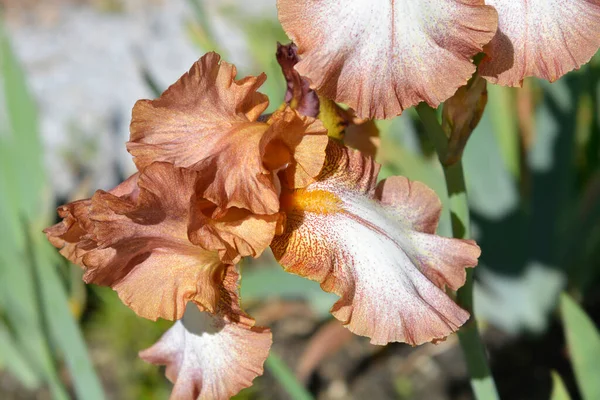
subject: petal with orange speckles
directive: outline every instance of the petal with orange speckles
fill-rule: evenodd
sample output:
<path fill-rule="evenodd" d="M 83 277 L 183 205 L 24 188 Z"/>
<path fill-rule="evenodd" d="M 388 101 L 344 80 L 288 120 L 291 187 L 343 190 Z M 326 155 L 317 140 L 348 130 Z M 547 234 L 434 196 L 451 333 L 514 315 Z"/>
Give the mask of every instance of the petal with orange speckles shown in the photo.
<path fill-rule="evenodd" d="M 590 60 L 600 46 L 600 0 L 489 0 L 485 2 L 498 10 L 498 30 L 492 40 L 485 48 L 486 58 L 481 62 L 479 70 L 480 74 L 493 83 L 510 86 L 521 86 L 524 77 L 533 76 L 554 81 L 571 70 L 576 69 Z"/>
<path fill-rule="evenodd" d="M 406 0 L 402 2 L 394 0 L 348 0 L 341 2 L 322 0 L 278 0 L 279 19 L 285 31 L 297 46 L 301 61 L 296 66 L 296 70 L 310 81 L 319 94 L 351 106 L 361 118 L 390 118 L 400 114 L 403 110 L 424 101 L 435 107 L 448 98 L 461 86 L 465 84 L 475 70 L 471 60 L 493 37 L 497 26 L 497 15 L 493 8 L 485 5 L 483 0 Z"/>
<path fill-rule="evenodd" d="M 140 357 L 153 364 L 166 365 L 166 375 L 174 384 L 171 398 L 197 400 L 215 400 L 228 399 L 244 388 L 250 386 L 254 378 L 262 374 L 264 361 L 266 360 L 272 341 L 269 329 L 254 327 L 254 321 L 241 311 L 237 294 L 238 275 L 234 267 L 229 267 L 225 276 L 220 301 L 215 315 L 199 311 L 194 305 L 189 305 L 181 321 L 177 321 L 163 336 L 159 341 L 150 348 L 140 352 Z"/>
<path fill-rule="evenodd" d="M 287 271 L 318 281 L 324 290 L 338 294 L 341 298 L 332 308 L 333 315 L 340 320 L 354 333 L 370 337 L 373 344 L 384 344 L 395 341 L 406 342 L 413 345 L 442 339 L 458 329 L 468 318 L 469 314 L 453 302 L 444 291 L 445 286 L 456 289 L 465 283 L 465 268 L 476 266 L 480 248 L 472 241 L 441 237 L 434 234 L 439 218 L 441 204 L 436 195 L 423 184 L 400 177 L 389 178 L 376 186 L 376 178 L 379 166 L 359 153 L 331 142 L 328 148 L 326 165 L 316 182 L 303 189 L 282 192 L 282 207 L 288 216 L 284 234 L 275 237 L 271 246 L 276 257 Z"/>

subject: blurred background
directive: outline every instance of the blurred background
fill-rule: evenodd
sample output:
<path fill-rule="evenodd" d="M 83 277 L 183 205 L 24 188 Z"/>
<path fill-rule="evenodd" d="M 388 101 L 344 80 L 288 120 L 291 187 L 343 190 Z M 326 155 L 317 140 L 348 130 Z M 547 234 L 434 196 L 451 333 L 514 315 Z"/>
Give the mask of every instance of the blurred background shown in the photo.
<path fill-rule="evenodd" d="M 275 58 L 276 42 L 289 42 L 277 21 L 274 0 L 0 0 L 0 317 L 0 399 L 167 399 L 171 387 L 161 369 L 137 359 L 137 352 L 151 345 L 172 323 L 144 321 L 123 305 L 110 288 L 83 285 L 80 268 L 68 264 L 46 241 L 41 229 L 56 222 L 55 206 L 90 195 L 97 189 L 109 189 L 135 171 L 125 147 L 132 105 L 139 98 L 153 98 L 182 75 L 205 51 L 214 50 L 238 67 L 238 77 L 266 72 L 269 79 L 261 90 L 271 98 L 270 112 L 282 103 L 286 85 Z M 475 237 L 484 251 L 476 273 L 475 306 L 502 399 L 600 399 L 600 337 L 596 328 L 600 318 L 600 54 L 587 65 L 552 84 L 530 78 L 521 90 L 488 85 L 489 99 L 483 119 L 469 141 L 464 158 Z M 368 339 L 349 334 L 328 312 L 336 297 L 322 292 L 317 284 L 282 272 L 269 253 L 257 260 L 244 260 L 242 294 L 245 309 L 262 325 L 270 326 L 274 333 L 273 356 L 253 387 L 239 393 L 238 399 L 473 399 L 464 362 L 455 335 L 441 344 L 412 347 L 399 343 L 381 347 L 370 345 Z M 390 121 L 376 121 L 380 136 L 368 138 L 379 147 L 376 159 L 383 164 L 382 177 L 398 173 L 426 183 L 447 201 L 442 169 L 414 111 L 410 110 Z M 450 217 L 445 210 L 438 233 L 450 237 Z"/>

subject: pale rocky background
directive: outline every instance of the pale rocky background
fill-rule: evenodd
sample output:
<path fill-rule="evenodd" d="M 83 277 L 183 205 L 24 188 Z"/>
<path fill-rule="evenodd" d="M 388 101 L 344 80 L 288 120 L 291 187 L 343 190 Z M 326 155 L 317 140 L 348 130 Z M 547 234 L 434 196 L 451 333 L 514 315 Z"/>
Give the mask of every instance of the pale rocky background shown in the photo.
<path fill-rule="evenodd" d="M 188 0 L 0 0 L 4 8 L 6 27 L 14 49 L 26 72 L 29 84 L 39 106 L 40 128 L 46 150 L 46 163 L 56 196 L 61 199 L 90 194 L 96 188 L 109 189 L 121 178 L 132 173 L 135 169 L 123 143 L 128 139 L 131 110 L 137 99 L 154 97 L 143 75 L 144 67 L 162 90 L 178 79 L 204 51 L 195 44 L 186 28 L 194 15 Z M 204 1 L 203 5 L 227 61 L 235 63 L 241 71 L 248 69 L 249 57 L 242 32 L 233 24 L 221 16 L 221 11 L 230 7 L 243 7 L 243 12 L 250 18 L 255 15 L 276 17 L 275 0 L 249 1 Z"/>

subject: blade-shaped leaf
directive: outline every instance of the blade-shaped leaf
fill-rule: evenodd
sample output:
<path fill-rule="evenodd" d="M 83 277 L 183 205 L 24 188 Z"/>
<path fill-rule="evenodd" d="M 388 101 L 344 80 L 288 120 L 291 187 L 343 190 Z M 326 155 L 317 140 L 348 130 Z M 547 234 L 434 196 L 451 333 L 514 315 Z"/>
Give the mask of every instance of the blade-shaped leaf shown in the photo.
<path fill-rule="evenodd" d="M 570 396 L 559 374 L 555 371 L 551 371 L 552 380 L 553 384 L 551 397 L 550 400 L 571 400 Z"/>
<path fill-rule="evenodd" d="M 582 395 L 585 400 L 593 400 L 600 399 L 600 360 L 600 334 L 592 321 L 586 314 L 582 308 L 570 297 L 566 294 L 561 294 L 560 306 L 563 323 L 570 355 L 577 382 Z"/>
<path fill-rule="evenodd" d="M 19 348 L 11 337 L 7 328 L 0 321 L 0 370 L 4 368 L 8 370 L 28 389 L 34 389 L 38 387 L 40 383 L 40 377 L 23 356 Z"/>
<path fill-rule="evenodd" d="M 301 384 L 283 361 L 272 351 L 271 352 L 265 363 L 265 366 L 268 370 L 285 390 L 288 394 L 290 399 L 297 400 L 309 400 L 313 399 L 309 392 Z"/>
<path fill-rule="evenodd" d="M 4 105 L 4 117 L 6 124 L 0 137 L 0 143 L 3 150 L 2 155 L 3 161 L 2 168 L 6 178 L 12 181 L 17 190 L 7 194 L 11 196 L 19 196 L 18 207 L 30 218 L 38 208 L 40 199 L 39 194 L 44 181 L 44 172 L 42 164 L 42 146 L 38 136 L 38 127 L 36 107 L 26 85 L 24 73 L 11 49 L 9 41 L 3 29 L 2 20 L 0 17 L 0 83 L 2 100 L 0 104 Z"/>
<path fill-rule="evenodd" d="M 73 382 L 78 398 L 95 400 L 105 398 L 100 382 L 88 356 L 86 345 L 80 330 L 70 311 L 67 295 L 56 271 L 56 257 L 53 249 L 44 240 L 31 241 L 35 252 L 36 277 L 42 300 L 42 311 L 46 317 L 45 321 L 49 335 L 56 347 L 61 350 L 63 356 L 69 368 Z"/>

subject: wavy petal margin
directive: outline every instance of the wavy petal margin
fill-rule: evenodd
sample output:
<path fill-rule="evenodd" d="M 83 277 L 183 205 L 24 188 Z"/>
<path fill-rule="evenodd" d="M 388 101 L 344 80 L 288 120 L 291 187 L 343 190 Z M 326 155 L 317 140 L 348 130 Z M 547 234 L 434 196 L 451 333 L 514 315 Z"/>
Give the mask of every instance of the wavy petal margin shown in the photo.
<path fill-rule="evenodd" d="M 480 250 L 474 241 L 441 237 L 434 234 L 440 215 L 440 202 L 436 195 L 423 184 L 400 177 L 389 178 L 376 187 L 375 182 L 379 167 L 372 160 L 364 158 L 360 153 L 330 142 L 327 154 L 327 163 L 316 183 L 295 191 L 283 191 L 282 206 L 287 215 L 287 223 L 283 235 L 275 237 L 271 246 L 276 257 L 287 271 L 318 281 L 324 290 L 338 294 L 341 299 L 332 307 L 332 313 L 354 333 L 370 337 L 373 344 L 384 344 L 395 341 L 406 342 L 413 345 L 440 340 L 457 330 L 468 318 L 469 314 L 453 302 L 444 291 L 445 286 L 456 289 L 465 283 L 465 268 L 476 266 Z"/>
<path fill-rule="evenodd" d="M 524 77 L 535 76 L 553 82 L 566 73 L 588 62 L 600 46 L 600 0 L 489 0 L 485 2 L 498 10 L 498 32 L 484 50 L 487 56 L 479 65 L 479 73 L 492 83 L 509 86 L 521 86 Z"/>
<path fill-rule="evenodd" d="M 267 357 L 272 341 L 272 335 L 268 329 L 254 326 L 254 321 L 239 309 L 238 286 L 238 274 L 232 265 L 227 271 L 223 283 L 223 289 L 216 316 L 200 311 L 193 305 L 188 306 L 182 320 L 175 323 L 156 344 L 140 353 L 141 358 L 153 364 L 166 365 L 166 377 L 175 384 L 170 398 L 181 400 L 210 400 L 228 399 L 242 389 L 250 386 L 253 379 L 263 373 L 263 364 Z"/>
<path fill-rule="evenodd" d="M 264 74 L 257 77 L 249 77 L 236 81 L 235 76 L 237 72 L 235 66 L 220 60 L 220 56 L 215 53 L 207 53 L 185 74 L 156 100 L 139 100 L 133 108 L 130 140 L 127 144 L 128 151 L 134 156 L 134 161 L 140 171 L 154 161 L 166 161 L 180 167 L 188 167 L 203 172 L 205 183 L 201 195 L 224 209 L 231 207 L 247 208 L 257 214 L 271 214 L 278 211 L 277 195 L 270 172 L 263 167 L 261 150 L 259 144 L 268 127 L 265 123 L 256 121 L 268 105 L 268 97 L 256 91 L 266 78 Z"/>
<path fill-rule="evenodd" d="M 310 183 L 314 182 L 324 164 L 325 158 L 325 151 L 328 143 L 327 130 L 320 120 L 301 114 L 296 110 L 287 107 L 282 111 L 276 111 L 267 121 L 270 125 L 269 131 L 264 137 L 263 163 L 272 171 L 284 170 L 288 184 L 295 188 L 304 187 Z"/>
<path fill-rule="evenodd" d="M 81 265 L 83 255 L 89 251 L 97 247 L 93 230 L 93 225 L 89 218 L 89 214 L 91 205 L 91 199 L 83 199 L 66 204 L 57 208 L 57 213 L 62 220 L 58 223 L 45 229 L 44 232 L 52 245 L 59 249 L 60 254 L 72 262 Z M 139 194 L 137 183 L 140 173 L 136 173 L 120 184 L 108 192 L 109 193 L 119 197 L 126 197 L 130 199 L 135 200 Z"/>
<path fill-rule="evenodd" d="M 200 196 L 216 204 L 215 217 L 223 215 L 229 207 L 245 208 L 256 214 L 273 214 L 279 211 L 278 193 L 274 175 L 275 171 L 288 165 L 271 165 L 273 157 L 289 161 L 289 167 L 305 163 L 310 164 L 311 179 L 317 175 L 323 162 L 326 139 L 321 141 L 321 151 L 313 151 L 309 160 L 302 160 L 302 155 L 290 154 L 303 143 L 305 147 L 319 140 L 314 137 L 326 133 L 318 120 L 301 116 L 290 108 L 275 112 L 268 122 L 256 121 L 268 104 L 267 98 L 256 91 L 266 78 L 264 74 L 257 77 L 249 77 L 235 81 L 236 69 L 233 65 L 220 61 L 220 56 L 215 53 L 208 53 L 192 66 L 189 72 L 185 74 L 156 100 L 139 100 L 133 108 L 130 141 L 126 145 L 140 171 L 154 161 L 164 161 L 203 172 L 203 185 L 198 188 Z M 314 154 L 321 154 L 320 164 L 317 169 Z M 289 125 L 300 120 L 302 124 L 295 126 Z M 283 154 L 272 154 L 279 149 Z"/>
<path fill-rule="evenodd" d="M 260 254 L 269 244 L 274 233 L 278 217 L 254 217 L 245 211 L 241 214 L 232 213 L 221 220 L 192 220 L 200 205 L 207 200 L 197 198 L 196 189 L 201 178 L 199 172 L 176 167 L 168 163 L 152 163 L 137 178 L 137 187 L 128 193 L 121 187 L 110 192 L 97 191 L 92 198 L 63 206 L 66 211 L 65 220 L 46 231 L 51 242 L 71 260 L 85 267 L 84 281 L 112 287 L 123 301 L 140 316 L 154 320 L 160 317 L 172 320 L 182 318 L 187 301 L 191 301 L 210 311 L 215 311 L 226 265 L 243 256 Z M 203 232 L 203 242 L 199 245 L 189 238 L 199 231 Z M 259 236 L 251 230 L 258 225 L 263 231 Z"/>
<path fill-rule="evenodd" d="M 288 36 L 296 43 L 301 60 L 296 66 L 296 70 L 310 81 L 319 94 L 351 106 L 361 118 L 390 118 L 398 115 L 405 109 L 424 101 L 435 108 L 469 80 L 475 69 L 471 60 L 494 36 L 497 26 L 497 15 L 493 7 L 486 6 L 483 0 L 406 0 L 401 2 L 394 0 L 348 0 L 343 3 L 325 0 L 278 0 L 279 19 Z"/>
<path fill-rule="evenodd" d="M 190 241 L 206 249 L 217 251 L 221 259 L 228 263 L 235 264 L 244 256 L 258 257 L 268 247 L 274 236 L 279 214 L 267 215 L 255 215 L 247 210 L 236 208 L 231 208 L 221 217 L 217 219 L 210 218 L 215 206 L 207 200 L 200 199 L 192 202 L 193 206 L 188 233 Z"/>

